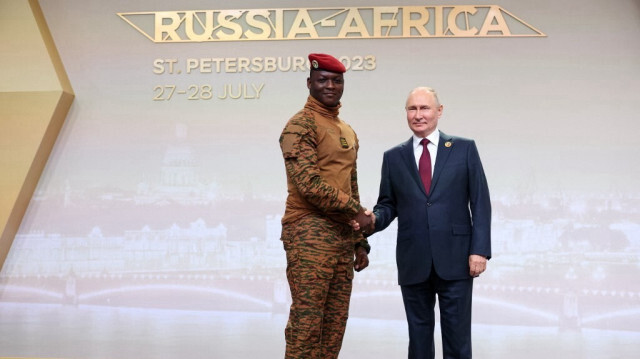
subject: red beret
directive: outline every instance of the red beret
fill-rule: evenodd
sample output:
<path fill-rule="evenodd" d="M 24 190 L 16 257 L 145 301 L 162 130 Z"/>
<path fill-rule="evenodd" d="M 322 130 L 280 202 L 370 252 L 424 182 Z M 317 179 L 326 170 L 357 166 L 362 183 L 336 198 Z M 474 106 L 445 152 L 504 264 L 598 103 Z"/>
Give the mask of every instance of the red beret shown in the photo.
<path fill-rule="evenodd" d="M 311 66 L 311 70 L 323 70 L 338 73 L 343 73 L 347 71 L 344 64 L 334 57 L 330 55 L 317 53 L 313 53 L 308 56 Z"/>

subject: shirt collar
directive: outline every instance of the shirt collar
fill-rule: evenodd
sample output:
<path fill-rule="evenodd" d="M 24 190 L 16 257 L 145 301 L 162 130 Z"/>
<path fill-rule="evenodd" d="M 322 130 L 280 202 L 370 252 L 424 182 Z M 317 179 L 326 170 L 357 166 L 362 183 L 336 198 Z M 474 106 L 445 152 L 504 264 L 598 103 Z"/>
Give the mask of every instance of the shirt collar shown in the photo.
<path fill-rule="evenodd" d="M 439 129 L 436 128 L 433 132 L 426 137 L 430 142 L 434 144 L 437 148 L 439 143 L 440 133 Z M 420 142 L 421 142 L 423 138 L 421 137 L 417 137 L 414 133 L 413 138 L 413 142 L 414 148 L 421 146 Z"/>
<path fill-rule="evenodd" d="M 341 106 L 341 103 L 334 107 L 328 107 L 324 105 L 316 99 L 313 96 L 309 95 L 306 102 L 305 107 L 321 114 L 322 116 L 333 119 L 337 119 L 339 114 L 339 110 Z"/>

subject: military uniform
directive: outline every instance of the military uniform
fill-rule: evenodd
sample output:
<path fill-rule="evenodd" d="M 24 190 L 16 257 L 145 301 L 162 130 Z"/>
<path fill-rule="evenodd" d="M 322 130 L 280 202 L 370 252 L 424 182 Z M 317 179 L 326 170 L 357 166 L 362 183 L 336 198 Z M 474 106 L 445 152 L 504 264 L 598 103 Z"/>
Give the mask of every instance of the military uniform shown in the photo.
<path fill-rule="evenodd" d="M 282 237 L 287 259 L 287 276 L 293 299 L 285 334 L 287 346 L 285 358 L 316 359 L 338 358 L 346 325 L 353 278 L 354 249 L 363 238 L 361 234 L 354 232 L 348 223 L 361 209 L 357 184 L 356 162 L 358 142 L 355 132 L 345 123 L 338 118 L 339 105 L 335 107 L 327 107 L 310 95 L 304 108 L 291 118 L 281 134 L 280 143 L 286 167 L 288 190 L 285 213 L 282 220 Z"/>

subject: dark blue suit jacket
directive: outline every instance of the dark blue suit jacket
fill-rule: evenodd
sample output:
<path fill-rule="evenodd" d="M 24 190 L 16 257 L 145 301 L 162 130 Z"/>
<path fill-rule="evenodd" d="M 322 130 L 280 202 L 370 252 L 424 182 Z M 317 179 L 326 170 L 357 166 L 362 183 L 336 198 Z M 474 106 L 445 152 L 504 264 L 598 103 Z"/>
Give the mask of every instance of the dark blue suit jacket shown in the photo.
<path fill-rule="evenodd" d="M 375 231 L 384 230 L 397 216 L 398 222 L 396 257 L 400 285 L 409 285 L 426 281 L 433 266 L 440 277 L 446 280 L 466 279 L 470 277 L 468 260 L 469 254 L 477 254 L 491 258 L 490 228 L 491 220 L 491 206 L 487 182 L 474 140 L 451 136 L 441 132 L 429 196 L 425 192 L 419 175 L 414 156 L 412 139 L 385 152 L 383 160 L 379 198 L 374 210 L 376 216 Z"/>

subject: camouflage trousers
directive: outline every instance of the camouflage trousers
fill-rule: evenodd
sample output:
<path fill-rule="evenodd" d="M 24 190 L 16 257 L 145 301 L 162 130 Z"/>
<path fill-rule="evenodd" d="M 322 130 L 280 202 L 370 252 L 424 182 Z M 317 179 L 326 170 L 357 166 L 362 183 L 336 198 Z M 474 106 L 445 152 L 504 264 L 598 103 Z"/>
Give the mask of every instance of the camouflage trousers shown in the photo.
<path fill-rule="evenodd" d="M 283 226 L 282 237 L 287 259 L 287 276 L 292 298 L 288 322 L 285 330 L 286 348 L 285 359 L 330 359 L 337 358 L 341 347 L 346 326 L 353 279 L 354 251 L 353 235 L 351 229 L 325 218 L 316 216 L 307 216 L 295 222 Z"/>

